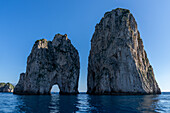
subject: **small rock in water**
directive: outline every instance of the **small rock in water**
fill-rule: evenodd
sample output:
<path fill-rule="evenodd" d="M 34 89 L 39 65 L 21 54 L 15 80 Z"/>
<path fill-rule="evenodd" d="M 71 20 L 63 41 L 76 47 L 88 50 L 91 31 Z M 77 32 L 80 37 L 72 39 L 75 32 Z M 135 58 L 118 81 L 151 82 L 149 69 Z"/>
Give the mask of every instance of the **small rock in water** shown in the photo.
<path fill-rule="evenodd" d="M 14 88 L 14 86 L 10 83 L 0 83 L 0 92 L 13 92 Z"/>

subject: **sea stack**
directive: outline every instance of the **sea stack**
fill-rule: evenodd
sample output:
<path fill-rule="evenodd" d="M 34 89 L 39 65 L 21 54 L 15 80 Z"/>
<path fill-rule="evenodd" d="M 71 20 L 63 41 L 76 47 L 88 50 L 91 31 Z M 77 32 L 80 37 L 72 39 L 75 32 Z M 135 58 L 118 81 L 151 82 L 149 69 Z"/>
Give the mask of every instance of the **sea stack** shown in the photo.
<path fill-rule="evenodd" d="M 20 78 L 20 79 L 14 90 L 14 94 L 35 95 L 51 94 L 50 93 L 51 89 L 53 85 L 57 84 L 60 90 L 60 94 L 77 94 L 78 92 L 78 87 L 79 75 L 80 67 L 79 56 L 78 52 L 75 47 L 70 43 L 72 42 L 68 39 L 67 35 L 56 34 L 53 40 L 51 41 L 47 41 L 46 39 L 38 40 L 35 43 L 29 56 L 27 60 L 27 64 L 26 73 L 21 73 Z"/>
<path fill-rule="evenodd" d="M 14 88 L 14 86 L 10 83 L 0 83 L 0 92 L 13 92 Z"/>
<path fill-rule="evenodd" d="M 107 12 L 101 20 L 99 24 L 96 25 L 94 34 L 91 40 L 91 48 L 89 57 L 88 62 L 88 82 L 87 80 L 88 89 L 87 93 L 90 94 L 128 94 L 132 95 L 139 94 L 160 94 L 161 92 L 159 87 L 155 79 L 153 69 L 148 60 L 146 52 L 144 49 L 143 43 L 139 33 L 135 19 L 129 10 L 125 9 L 117 8 L 117 9 Z"/>

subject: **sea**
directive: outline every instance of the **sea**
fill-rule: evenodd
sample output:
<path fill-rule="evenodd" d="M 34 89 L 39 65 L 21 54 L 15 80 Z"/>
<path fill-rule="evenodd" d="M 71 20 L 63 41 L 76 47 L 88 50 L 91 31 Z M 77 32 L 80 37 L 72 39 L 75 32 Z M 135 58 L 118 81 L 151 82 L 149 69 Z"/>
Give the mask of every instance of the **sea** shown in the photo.
<path fill-rule="evenodd" d="M 0 113 L 158 113 L 170 113 L 170 93 L 168 92 L 163 92 L 162 94 L 158 95 L 139 95 L 131 96 L 133 95 L 125 96 L 101 95 L 90 95 L 83 93 L 81 93 L 77 95 L 60 95 L 57 93 L 53 93 L 50 95 L 33 95 L 35 96 L 29 95 L 14 95 L 11 93 L 0 93 Z"/>

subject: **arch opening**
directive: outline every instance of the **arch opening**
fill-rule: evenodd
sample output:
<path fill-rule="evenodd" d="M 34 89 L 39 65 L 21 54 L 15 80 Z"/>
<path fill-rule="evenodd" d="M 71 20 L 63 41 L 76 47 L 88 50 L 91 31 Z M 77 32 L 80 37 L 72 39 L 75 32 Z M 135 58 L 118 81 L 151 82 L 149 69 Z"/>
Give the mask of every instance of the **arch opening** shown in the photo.
<path fill-rule="evenodd" d="M 50 93 L 53 94 L 59 94 L 60 90 L 58 85 L 56 84 L 52 86 Z"/>

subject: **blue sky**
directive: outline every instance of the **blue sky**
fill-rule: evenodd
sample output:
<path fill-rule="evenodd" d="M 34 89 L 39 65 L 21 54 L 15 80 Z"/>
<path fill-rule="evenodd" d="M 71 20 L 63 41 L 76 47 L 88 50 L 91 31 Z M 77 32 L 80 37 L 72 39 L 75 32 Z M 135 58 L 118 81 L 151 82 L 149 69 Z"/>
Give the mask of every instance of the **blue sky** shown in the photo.
<path fill-rule="evenodd" d="M 168 0 L 125 0 L 60 0 L 0 0 L 0 67 L 0 82 L 5 82 L 18 83 L 20 72 L 25 72 L 26 68 L 26 61 L 29 54 L 35 41 L 38 39 L 44 38 L 51 41 L 56 33 L 67 34 L 69 38 L 78 50 L 80 55 L 81 67 L 80 79 L 79 84 L 79 91 L 86 91 L 87 73 L 87 66 L 88 58 L 90 47 L 90 40 L 94 32 L 95 25 L 100 21 L 104 14 L 106 12 L 119 7 L 129 9 L 136 19 L 140 33 L 144 43 L 145 49 L 148 55 L 150 62 L 153 66 L 156 78 L 162 91 L 170 91 L 170 48 L 170 6 L 170 1 Z"/>

